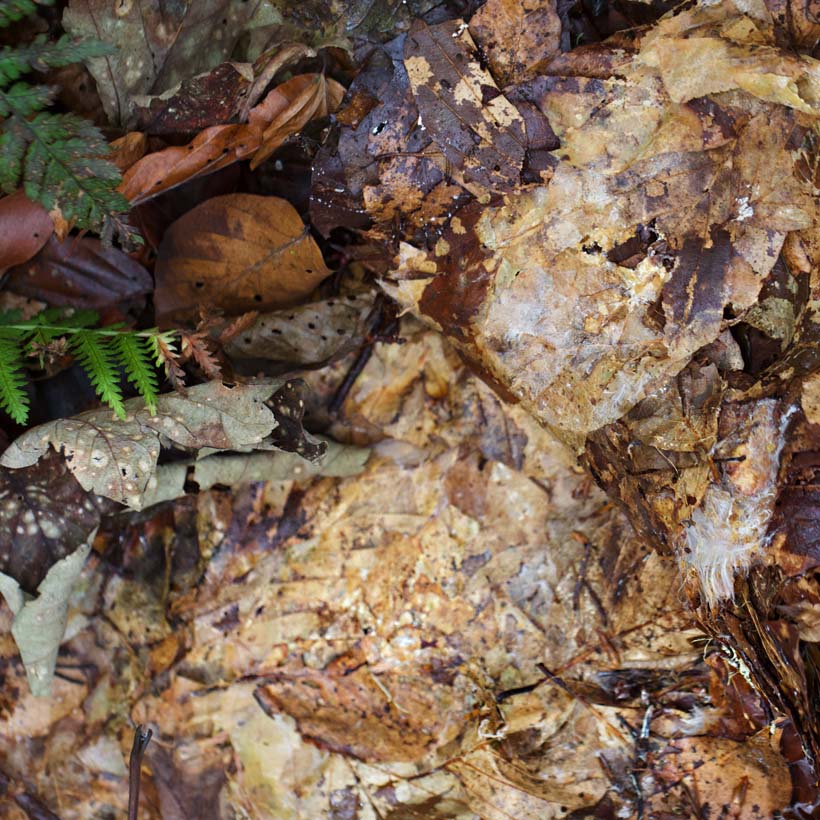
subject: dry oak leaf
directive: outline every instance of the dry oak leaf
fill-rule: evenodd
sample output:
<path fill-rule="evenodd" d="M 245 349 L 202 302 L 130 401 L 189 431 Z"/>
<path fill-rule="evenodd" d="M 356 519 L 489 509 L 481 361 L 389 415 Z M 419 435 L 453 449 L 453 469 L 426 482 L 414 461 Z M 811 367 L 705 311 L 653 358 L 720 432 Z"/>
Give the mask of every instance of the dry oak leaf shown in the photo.
<path fill-rule="evenodd" d="M 337 81 L 315 74 L 305 74 L 294 77 L 270 91 L 262 101 L 248 113 L 248 123 L 215 125 L 203 130 L 186 146 L 171 146 L 142 158 L 125 173 L 119 191 L 135 206 L 198 176 L 211 174 L 238 161 L 252 157 L 254 168 L 290 136 L 299 132 L 311 118 L 325 116 L 337 109 L 345 90 Z"/>
<path fill-rule="evenodd" d="M 155 271 L 156 279 L 155 303 L 159 323 L 177 322 L 196 318 L 201 307 L 218 308 L 228 314 L 285 307 L 302 300 L 330 273 L 315 242 L 294 207 L 284 199 L 243 194 L 234 194 L 210 199 L 187 213 L 170 226 L 159 249 Z"/>
<path fill-rule="evenodd" d="M 264 403 L 279 385 L 274 380 L 228 387 L 219 382 L 211 382 L 188 389 L 185 396 L 174 393 L 161 395 L 157 402 L 157 413 L 151 416 L 142 399 L 131 399 L 125 403 L 126 415 L 125 421 L 114 417 L 109 409 L 92 410 L 67 419 L 59 419 L 29 430 L 11 444 L 0 459 L 0 466 L 20 468 L 34 464 L 48 452 L 50 446 L 64 454 L 69 467 L 83 488 L 136 509 L 143 507 L 143 496 L 155 471 L 161 446 L 190 450 L 205 448 L 228 450 L 252 448 L 261 444 L 277 424 L 272 412 Z"/>

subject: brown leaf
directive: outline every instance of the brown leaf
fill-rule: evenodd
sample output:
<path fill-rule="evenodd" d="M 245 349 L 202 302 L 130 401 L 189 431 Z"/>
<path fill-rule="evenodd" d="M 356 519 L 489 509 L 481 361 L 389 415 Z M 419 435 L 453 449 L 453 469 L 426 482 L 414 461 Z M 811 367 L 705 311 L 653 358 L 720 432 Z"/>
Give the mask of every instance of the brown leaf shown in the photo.
<path fill-rule="evenodd" d="M 111 142 L 109 146 L 111 151 L 107 158 L 122 172 L 126 171 L 145 155 L 147 144 L 147 134 L 137 131 L 132 131 Z"/>
<path fill-rule="evenodd" d="M 265 139 L 265 157 L 279 146 L 289 136 L 298 132 L 311 117 L 325 115 L 336 108 L 344 92 L 344 88 L 332 80 L 325 80 L 322 75 L 298 75 L 272 90 L 260 103 L 250 110 L 247 124 L 214 125 L 204 130 L 185 146 L 172 146 L 144 157 L 133 165 L 124 175 L 118 190 L 135 206 L 196 177 L 213 173 L 238 161 L 254 156 Z M 307 116 L 301 118 L 306 100 L 298 95 L 309 90 L 313 92 L 307 108 Z M 318 86 L 323 93 L 315 92 Z"/>
<path fill-rule="evenodd" d="M 0 199 L 0 275 L 10 267 L 24 263 L 36 254 L 50 238 L 54 229 L 52 219 L 42 206 L 31 201 L 20 191 Z"/>
<path fill-rule="evenodd" d="M 513 82 L 518 83 L 541 74 L 550 58 L 560 53 L 561 23 L 554 0 L 488 0 L 470 20 L 470 28 L 487 57 L 492 74 L 502 88 Z"/>
<path fill-rule="evenodd" d="M 186 80 L 171 92 L 153 97 L 135 97 L 134 127 L 154 135 L 188 133 L 197 132 L 215 123 L 228 122 L 242 104 L 249 91 L 252 80 L 252 66 L 226 62 L 209 71 Z"/>
<path fill-rule="evenodd" d="M 421 118 L 447 163 L 464 174 L 465 182 L 476 186 L 479 192 L 509 190 L 518 185 L 526 148 L 526 134 L 523 121 L 517 110 L 501 93 L 491 75 L 481 67 L 475 45 L 466 23 L 456 20 L 430 26 L 416 20 L 407 37 L 404 54 L 404 62 Z"/>
<path fill-rule="evenodd" d="M 300 132 L 307 122 L 315 118 L 325 117 L 337 109 L 346 90 L 335 80 L 326 78 L 321 74 L 306 74 L 296 76 L 276 88 L 268 95 L 269 105 L 280 110 L 266 125 L 262 139 L 262 143 L 251 161 L 252 171 L 272 154 L 290 135 Z M 249 121 L 254 122 L 252 110 Z M 278 96 L 282 98 L 280 103 Z"/>
<path fill-rule="evenodd" d="M 119 250 L 90 237 L 70 237 L 61 242 L 52 236 L 43 249 L 30 261 L 9 271 L 9 288 L 24 295 L 43 299 L 53 305 L 101 309 L 143 296 L 153 290 L 153 278 L 142 265 Z"/>
<path fill-rule="evenodd" d="M 124 175 L 118 190 L 136 206 L 197 176 L 211 173 L 252 155 L 258 147 L 261 133 L 246 125 L 217 125 L 206 129 L 199 134 L 186 146 L 172 146 L 144 157 L 133 165 Z"/>
<path fill-rule="evenodd" d="M 27 593 L 33 595 L 53 564 L 72 553 L 81 545 L 85 543 L 100 521 L 99 510 L 66 465 L 65 460 L 53 451 L 31 466 L 20 469 L 0 468 L 0 571 L 14 578 Z"/>
<path fill-rule="evenodd" d="M 168 322 L 196 318 L 201 307 L 218 308 L 229 314 L 287 306 L 305 297 L 329 274 L 318 248 L 295 209 L 283 199 L 242 194 L 211 198 L 183 216 L 169 228 L 160 247 L 155 272 L 157 282 L 155 296 L 158 321 Z"/>

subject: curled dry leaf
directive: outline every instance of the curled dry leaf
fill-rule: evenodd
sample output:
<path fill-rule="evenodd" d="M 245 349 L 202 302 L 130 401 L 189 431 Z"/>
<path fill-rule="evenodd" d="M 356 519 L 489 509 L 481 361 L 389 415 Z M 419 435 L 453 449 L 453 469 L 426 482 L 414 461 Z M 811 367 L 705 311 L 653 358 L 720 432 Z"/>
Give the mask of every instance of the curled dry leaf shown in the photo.
<path fill-rule="evenodd" d="M 0 276 L 9 268 L 26 262 L 38 253 L 52 235 L 54 228 L 52 218 L 42 206 L 29 199 L 20 191 L 0 199 Z"/>
<path fill-rule="evenodd" d="M 307 296 L 329 273 L 318 247 L 293 206 L 283 199 L 242 194 L 233 194 L 208 200 L 186 214 L 170 226 L 160 247 L 155 270 L 156 280 L 155 302 L 159 323 L 178 322 L 197 317 L 201 308 L 217 308 L 229 314 L 282 307 L 295 303 Z"/>
<path fill-rule="evenodd" d="M 216 125 L 205 129 L 185 146 L 172 146 L 144 157 L 125 173 L 119 190 L 135 206 L 198 176 L 210 174 L 236 162 L 253 156 L 263 149 L 267 157 L 290 136 L 299 132 L 309 119 L 326 115 L 337 107 L 344 93 L 344 88 L 334 81 L 317 74 L 295 76 L 274 89 L 256 106 L 249 111 L 247 124 Z"/>
<path fill-rule="evenodd" d="M 28 262 L 9 271 L 8 287 L 18 293 L 35 298 L 42 298 L 52 305 L 90 308 L 98 310 L 132 300 L 150 293 L 153 288 L 153 280 L 149 272 L 139 263 L 111 245 L 107 246 L 99 240 L 88 237 L 69 237 L 61 242 L 53 235 L 38 254 Z"/>
<path fill-rule="evenodd" d="M 313 119 L 325 117 L 337 109 L 345 93 L 345 89 L 336 81 L 321 74 L 307 74 L 294 77 L 273 90 L 269 96 L 272 106 L 275 94 L 282 97 L 281 103 L 285 105 L 273 118 L 263 132 L 261 144 L 251 161 L 251 170 L 255 169 L 277 149 L 290 136 L 300 132 L 305 125 Z"/>
<path fill-rule="evenodd" d="M 68 419 L 59 419 L 29 430 L 11 444 L 0 459 L 0 465 L 15 468 L 31 466 L 47 454 L 50 446 L 64 454 L 68 466 L 83 488 L 136 509 L 141 509 L 143 494 L 156 467 L 161 445 L 196 451 L 205 447 L 223 450 L 252 448 L 261 444 L 277 424 L 274 415 L 264 402 L 279 385 L 272 381 L 228 387 L 216 381 L 187 389 L 186 395 L 168 394 L 159 397 L 155 416 L 149 413 L 141 398 L 125 402 L 126 420 L 113 418 L 110 410 L 93 410 Z"/>

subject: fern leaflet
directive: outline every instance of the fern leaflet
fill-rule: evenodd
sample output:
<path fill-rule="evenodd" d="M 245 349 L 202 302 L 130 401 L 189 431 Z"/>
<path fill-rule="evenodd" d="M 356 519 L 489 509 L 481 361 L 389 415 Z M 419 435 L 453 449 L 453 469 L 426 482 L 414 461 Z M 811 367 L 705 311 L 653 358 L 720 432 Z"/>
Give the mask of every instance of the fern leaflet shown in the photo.
<path fill-rule="evenodd" d="M 141 396 L 150 412 L 155 412 L 158 395 L 158 380 L 156 367 L 164 365 L 170 372 L 175 386 L 180 386 L 183 374 L 175 359 L 175 332 L 153 329 L 137 331 L 114 325 L 103 328 L 94 327 L 100 317 L 95 311 L 50 308 L 25 321 L 17 311 L 0 313 L 0 407 L 21 425 L 27 422 L 29 403 L 24 372 L 25 359 L 38 359 L 40 368 L 63 358 L 70 351 L 84 370 L 101 400 L 105 402 L 122 418 L 124 413 L 121 383 L 123 377 Z"/>
<path fill-rule="evenodd" d="M 144 400 L 150 413 L 155 414 L 158 395 L 158 384 L 151 360 L 151 352 L 148 339 L 133 334 L 121 333 L 111 338 L 130 382 L 135 386 Z"/>
<path fill-rule="evenodd" d="M 115 358 L 108 339 L 103 339 L 92 331 L 82 329 L 77 332 L 73 339 L 73 346 L 79 362 L 88 375 L 96 391 L 102 400 L 109 404 L 119 418 L 125 418 L 125 413 L 122 394 L 119 384 L 119 375 L 117 370 Z"/>
<path fill-rule="evenodd" d="M 27 420 L 29 408 L 29 399 L 25 387 L 25 378 L 22 368 L 22 354 L 19 343 L 14 337 L 10 337 L 0 334 L 0 407 L 17 423 L 23 425 Z"/>
<path fill-rule="evenodd" d="M 0 190 L 8 194 L 22 186 L 28 198 L 39 202 L 49 211 L 58 209 L 66 220 L 102 233 L 108 219 L 129 209 L 129 203 L 116 189 L 121 178 L 118 169 L 105 159 L 110 149 L 101 132 L 88 121 L 73 114 L 55 114 L 45 110 L 54 99 L 56 89 L 31 84 L 19 78 L 30 72 L 65 66 L 81 60 L 109 53 L 111 49 L 100 42 L 75 40 L 66 34 L 54 43 L 40 36 L 27 46 L 3 47 L 0 52 L 0 153 L 5 158 L 0 167 Z M 34 10 L 36 4 L 15 0 L 7 2 L 0 1 L 0 28 Z"/>

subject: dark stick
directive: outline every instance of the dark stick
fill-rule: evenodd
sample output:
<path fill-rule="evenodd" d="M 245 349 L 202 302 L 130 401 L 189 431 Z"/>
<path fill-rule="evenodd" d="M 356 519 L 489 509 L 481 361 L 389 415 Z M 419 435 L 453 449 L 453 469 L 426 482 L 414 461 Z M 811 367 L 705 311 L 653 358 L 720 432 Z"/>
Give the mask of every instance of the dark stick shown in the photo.
<path fill-rule="evenodd" d="M 137 820 L 138 814 L 141 768 L 143 756 L 152 736 L 152 730 L 147 728 L 143 725 L 137 725 L 129 761 L 129 789 L 128 820 Z"/>

